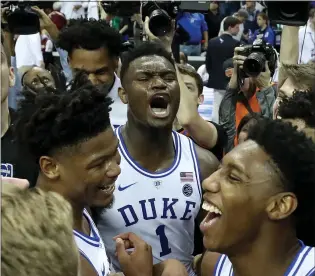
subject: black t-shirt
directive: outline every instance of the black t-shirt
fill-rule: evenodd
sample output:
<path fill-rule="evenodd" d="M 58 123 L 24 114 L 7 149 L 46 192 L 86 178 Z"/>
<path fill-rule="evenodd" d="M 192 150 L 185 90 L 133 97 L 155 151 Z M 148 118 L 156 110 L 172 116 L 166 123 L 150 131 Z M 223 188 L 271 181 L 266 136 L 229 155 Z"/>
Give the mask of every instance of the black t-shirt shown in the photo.
<path fill-rule="evenodd" d="M 228 140 L 226 132 L 223 127 L 211 121 L 208 121 L 215 126 L 218 134 L 217 141 L 216 145 L 210 150 L 218 159 L 219 160 L 221 160 L 223 158 L 223 154 L 224 148 Z M 193 140 L 192 138 L 186 130 L 182 128 L 182 129 L 177 130 L 177 132 L 189 137 Z"/>
<path fill-rule="evenodd" d="M 14 125 L 15 113 L 11 108 L 10 111 L 11 124 L 5 135 L 1 139 L 1 176 L 18 178 L 27 179 L 29 182 L 31 187 L 35 186 L 37 179 L 39 170 L 37 165 L 25 150 L 18 146 L 14 138 L 13 129 Z"/>
<path fill-rule="evenodd" d="M 210 11 L 209 10 L 207 14 L 205 14 L 205 20 L 207 24 L 208 28 L 208 34 L 209 40 L 218 36 L 220 30 L 221 22 L 223 19 L 222 15 L 219 14 L 221 13 L 215 14 Z"/>
<path fill-rule="evenodd" d="M 128 27 L 128 29 L 122 34 L 123 36 L 128 35 L 128 38 L 132 38 L 134 36 L 133 31 L 133 23 L 129 17 L 124 17 L 126 16 L 122 17 L 122 20 L 120 28 L 124 27 L 126 24 Z"/>

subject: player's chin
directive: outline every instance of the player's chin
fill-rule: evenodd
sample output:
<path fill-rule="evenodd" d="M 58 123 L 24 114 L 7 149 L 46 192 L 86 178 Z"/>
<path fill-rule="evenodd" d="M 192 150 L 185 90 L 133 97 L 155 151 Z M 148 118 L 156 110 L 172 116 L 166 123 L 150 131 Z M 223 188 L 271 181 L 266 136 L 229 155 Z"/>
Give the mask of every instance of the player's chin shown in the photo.
<path fill-rule="evenodd" d="M 107 209 L 112 207 L 114 202 L 114 196 L 113 194 L 107 195 L 99 194 L 99 193 L 94 197 L 92 202 L 93 202 L 92 206 L 94 207 L 98 207 L 107 208 Z"/>
<path fill-rule="evenodd" d="M 173 125 L 174 119 L 176 119 L 170 116 L 171 117 L 163 118 L 164 119 L 150 118 L 148 120 L 148 124 L 150 127 L 157 128 L 165 128 Z"/>

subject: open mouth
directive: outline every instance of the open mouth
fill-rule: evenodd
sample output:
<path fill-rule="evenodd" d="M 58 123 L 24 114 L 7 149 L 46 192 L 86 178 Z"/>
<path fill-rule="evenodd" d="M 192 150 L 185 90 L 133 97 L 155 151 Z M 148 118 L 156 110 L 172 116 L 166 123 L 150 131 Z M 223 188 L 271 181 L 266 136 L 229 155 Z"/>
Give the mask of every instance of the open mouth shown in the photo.
<path fill-rule="evenodd" d="M 115 189 L 115 183 L 108 185 L 103 185 L 98 187 L 99 190 L 109 195 L 113 193 Z"/>
<path fill-rule="evenodd" d="M 169 114 L 170 104 L 169 106 L 170 100 L 170 99 L 168 95 L 166 94 L 155 94 L 155 95 L 151 97 L 150 104 L 150 108 L 151 112 L 155 117 L 162 118 L 167 117 Z"/>
<path fill-rule="evenodd" d="M 213 226 L 217 221 L 219 221 L 222 216 L 222 211 L 216 206 L 212 203 L 205 201 L 204 202 L 201 208 L 208 212 L 207 216 L 204 219 L 201 223 L 200 226 L 201 231 L 203 232 L 207 230 Z"/>

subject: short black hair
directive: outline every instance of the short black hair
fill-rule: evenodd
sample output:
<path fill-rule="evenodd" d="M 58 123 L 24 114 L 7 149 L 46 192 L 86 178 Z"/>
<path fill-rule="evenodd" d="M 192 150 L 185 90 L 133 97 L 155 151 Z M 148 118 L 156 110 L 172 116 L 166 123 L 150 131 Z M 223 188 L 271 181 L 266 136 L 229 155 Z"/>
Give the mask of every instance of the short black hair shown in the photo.
<path fill-rule="evenodd" d="M 283 99 L 280 104 L 278 114 L 283 119 L 301 119 L 305 122 L 308 127 L 315 128 L 315 91 L 295 91 L 292 97 Z"/>
<path fill-rule="evenodd" d="M 59 37 L 57 43 L 58 47 L 62 48 L 68 52 L 70 57 L 74 49 L 78 49 L 80 48 L 88 50 L 96 50 L 104 47 L 104 48 L 108 49 L 109 55 L 112 57 L 119 57 L 122 49 L 122 38 L 120 34 L 114 29 L 109 26 L 104 20 L 86 19 L 78 19 L 74 20 L 70 20 L 69 25 L 60 32 Z"/>
<path fill-rule="evenodd" d="M 315 238 L 314 216 L 315 202 L 315 144 L 302 132 L 297 131 L 297 128 L 280 120 L 261 119 L 258 124 L 249 129 L 248 139 L 252 140 L 262 147 L 266 153 L 270 156 L 280 171 L 282 178 L 284 189 L 295 194 L 298 200 L 298 206 L 295 212 L 295 216 L 297 220 L 297 236 L 304 241 L 307 245 L 314 246 Z"/>
<path fill-rule="evenodd" d="M 227 31 L 229 27 L 233 27 L 241 23 L 240 20 L 233 16 L 229 16 L 224 20 L 223 25 L 223 30 L 226 31 Z"/>
<path fill-rule="evenodd" d="M 69 90 L 61 90 L 45 87 L 35 92 L 26 86 L 22 92 L 24 97 L 19 104 L 17 112 L 17 119 L 15 123 L 15 132 L 18 144 L 29 151 L 37 162 L 42 155 L 52 155 L 62 149 L 69 148 L 98 135 L 100 133 L 111 127 L 109 115 L 111 100 L 107 95 L 107 88 L 105 92 L 99 87 L 92 85 L 85 75 L 78 74 L 74 79 Z"/>
<path fill-rule="evenodd" d="M 143 42 L 137 47 L 126 52 L 122 57 L 122 64 L 120 74 L 121 81 L 123 81 L 123 79 L 129 67 L 131 62 L 138 58 L 145 56 L 152 56 L 154 55 L 163 57 L 169 61 L 175 66 L 175 63 L 172 57 L 172 54 L 168 52 L 162 44 L 158 42 Z"/>

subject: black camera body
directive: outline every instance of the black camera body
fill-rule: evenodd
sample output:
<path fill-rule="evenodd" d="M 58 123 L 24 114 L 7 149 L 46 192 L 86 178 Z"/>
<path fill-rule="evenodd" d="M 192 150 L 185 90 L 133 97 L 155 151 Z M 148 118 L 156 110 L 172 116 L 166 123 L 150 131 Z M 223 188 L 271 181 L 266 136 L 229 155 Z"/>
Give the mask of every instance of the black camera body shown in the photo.
<path fill-rule="evenodd" d="M 25 35 L 34 34 L 40 32 L 40 22 L 38 14 L 32 10 L 31 6 L 36 6 L 41 9 L 46 8 L 52 8 L 52 1 L 8 1 L 2 4 L 2 8 L 8 8 L 4 15 L 4 17 L 7 22 L 6 27 L 11 33 L 16 34 Z"/>
<path fill-rule="evenodd" d="M 149 28 L 152 33 L 156 36 L 163 36 L 171 31 L 172 27 L 172 20 L 176 19 L 181 3 L 180 1 L 144 1 L 142 5 L 142 20 L 145 21 L 145 18 L 148 16 L 150 20 L 149 23 Z"/>
<path fill-rule="evenodd" d="M 247 56 L 246 60 L 244 61 L 243 68 L 243 73 L 248 77 L 257 77 L 261 72 L 265 72 L 266 68 L 265 67 L 266 61 L 268 62 L 268 66 L 272 75 L 275 71 L 277 60 L 277 56 L 273 47 L 261 39 L 256 39 L 252 45 L 241 45 L 245 49 L 239 53 L 240 55 Z"/>
<path fill-rule="evenodd" d="M 132 15 L 140 13 L 141 2 L 139 1 L 102 1 L 101 4 L 107 14 L 113 15 L 131 17 Z"/>

